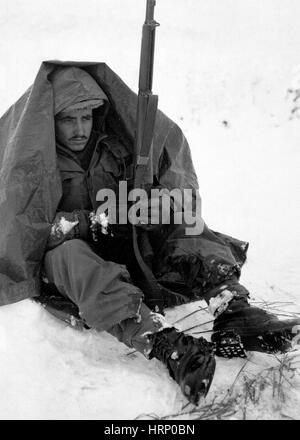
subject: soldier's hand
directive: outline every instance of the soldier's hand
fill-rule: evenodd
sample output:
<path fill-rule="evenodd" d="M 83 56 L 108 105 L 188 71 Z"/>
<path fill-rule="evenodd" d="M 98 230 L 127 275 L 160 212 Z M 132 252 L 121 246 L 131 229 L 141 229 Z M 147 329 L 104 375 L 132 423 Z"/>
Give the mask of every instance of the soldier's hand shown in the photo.
<path fill-rule="evenodd" d="M 57 213 L 51 225 L 51 229 L 47 244 L 47 248 L 52 249 L 63 243 L 64 241 L 76 238 L 80 238 L 85 240 L 88 239 L 90 231 L 89 230 L 89 226 L 88 211 L 80 210 L 74 210 L 76 211 L 69 212 L 61 211 Z"/>
<path fill-rule="evenodd" d="M 131 223 L 137 226 L 147 230 L 153 230 L 160 227 L 163 224 L 170 224 L 171 220 L 172 204 L 171 198 L 164 194 L 164 197 L 152 197 L 149 199 L 142 199 L 134 204 L 134 208 L 131 208 L 129 212 L 129 219 Z"/>

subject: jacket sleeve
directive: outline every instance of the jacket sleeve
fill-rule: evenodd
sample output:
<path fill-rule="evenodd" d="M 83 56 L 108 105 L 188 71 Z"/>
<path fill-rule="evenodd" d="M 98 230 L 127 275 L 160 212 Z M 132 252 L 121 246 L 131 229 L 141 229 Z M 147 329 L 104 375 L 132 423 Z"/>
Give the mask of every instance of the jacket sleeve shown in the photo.
<path fill-rule="evenodd" d="M 71 212 L 67 212 L 63 211 L 57 212 L 53 222 L 47 244 L 47 250 L 50 250 L 58 246 L 67 240 L 78 238 L 85 240 L 90 240 L 90 228 L 89 211 L 85 210 L 76 210 Z"/>

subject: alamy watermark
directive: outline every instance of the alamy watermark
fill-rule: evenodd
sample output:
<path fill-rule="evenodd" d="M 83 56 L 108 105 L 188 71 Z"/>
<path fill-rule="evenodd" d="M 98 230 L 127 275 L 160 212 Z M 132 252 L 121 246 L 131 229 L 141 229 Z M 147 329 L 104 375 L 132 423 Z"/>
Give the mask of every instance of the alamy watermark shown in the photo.
<path fill-rule="evenodd" d="M 198 190 L 192 189 L 183 189 L 175 188 L 171 190 L 164 188 L 153 188 L 148 193 L 145 189 L 139 188 L 132 189 L 128 193 L 127 181 L 119 181 L 118 195 L 114 190 L 107 188 L 102 189 L 97 192 L 96 201 L 101 203 L 96 212 L 96 216 L 100 218 L 105 213 L 108 217 L 109 224 L 126 224 L 141 225 L 145 226 L 166 225 L 173 224 L 184 225 L 186 235 L 198 235 L 202 233 L 204 226 L 204 222 L 201 215 L 201 198 Z"/>

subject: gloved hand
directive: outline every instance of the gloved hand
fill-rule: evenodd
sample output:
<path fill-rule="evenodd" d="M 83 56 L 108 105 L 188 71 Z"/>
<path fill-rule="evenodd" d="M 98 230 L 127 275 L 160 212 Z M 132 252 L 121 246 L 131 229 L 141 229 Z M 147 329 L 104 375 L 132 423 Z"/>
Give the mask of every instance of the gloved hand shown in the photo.
<path fill-rule="evenodd" d="M 98 213 L 93 211 L 89 213 L 89 220 L 90 226 L 89 226 L 91 233 L 93 242 L 94 241 L 98 241 L 100 235 L 108 235 L 113 236 L 111 228 L 109 224 L 108 217 L 104 212 L 102 213 Z"/>
<path fill-rule="evenodd" d="M 91 236 L 89 215 L 89 211 L 85 210 L 74 210 L 76 211 L 69 212 L 61 211 L 57 213 L 53 222 L 47 244 L 47 249 L 52 249 L 63 243 L 64 241 L 76 238 L 79 238 L 85 240 L 89 240 Z"/>
<path fill-rule="evenodd" d="M 145 200 L 142 199 L 134 204 L 134 209 L 129 209 L 129 221 L 133 224 L 146 230 L 154 230 L 158 228 L 163 224 L 172 224 L 173 211 L 174 209 L 172 200 L 169 196 L 167 191 L 163 197 L 155 196 Z"/>

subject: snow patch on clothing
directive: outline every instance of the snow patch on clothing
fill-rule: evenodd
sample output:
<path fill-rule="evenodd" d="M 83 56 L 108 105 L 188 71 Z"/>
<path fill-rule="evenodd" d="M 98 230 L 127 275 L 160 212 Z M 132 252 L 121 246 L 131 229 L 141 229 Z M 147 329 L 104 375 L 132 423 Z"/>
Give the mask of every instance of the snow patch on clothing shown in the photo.
<path fill-rule="evenodd" d="M 62 216 L 60 220 L 57 224 L 53 224 L 51 230 L 51 234 L 52 236 L 56 236 L 61 234 L 65 235 L 71 231 L 79 222 L 78 220 L 73 222 L 71 222 L 67 220 L 63 217 Z"/>
<path fill-rule="evenodd" d="M 158 313 L 152 312 L 150 312 L 150 316 L 151 316 L 154 323 L 157 328 L 157 331 L 161 331 L 166 328 L 171 328 L 172 326 L 165 320 L 164 316 Z"/>
<path fill-rule="evenodd" d="M 145 332 L 140 336 L 147 338 L 149 342 L 149 348 L 144 349 L 144 354 L 146 358 L 149 358 L 149 356 L 152 350 L 152 344 L 150 344 L 150 339 L 147 337 L 155 333 L 161 332 L 163 329 L 174 327 L 166 321 L 163 315 L 154 312 L 150 312 L 150 316 L 151 316 L 155 327 L 155 331 L 149 331 Z"/>
<path fill-rule="evenodd" d="M 176 360 L 180 358 L 179 357 L 178 351 L 174 351 L 171 355 L 170 357 L 172 360 Z"/>
<path fill-rule="evenodd" d="M 210 299 L 208 309 L 209 311 L 215 318 L 219 316 L 227 309 L 229 302 L 237 295 L 234 293 L 225 288 L 228 286 L 226 285 L 222 288 L 226 290 L 224 290 L 219 293 L 216 297 Z"/>
<path fill-rule="evenodd" d="M 140 303 L 138 307 L 138 309 L 136 313 L 136 318 L 135 318 L 137 323 L 140 323 L 142 319 L 142 317 L 140 313 L 142 303 L 142 299 L 140 299 Z"/>
<path fill-rule="evenodd" d="M 108 231 L 109 225 L 109 220 L 108 216 L 104 213 L 96 214 L 98 213 L 92 212 L 89 215 L 91 223 L 91 228 L 92 232 L 96 232 L 97 225 L 100 225 L 101 227 L 101 233 L 105 235 L 108 235 L 109 233 L 109 229 Z"/>

